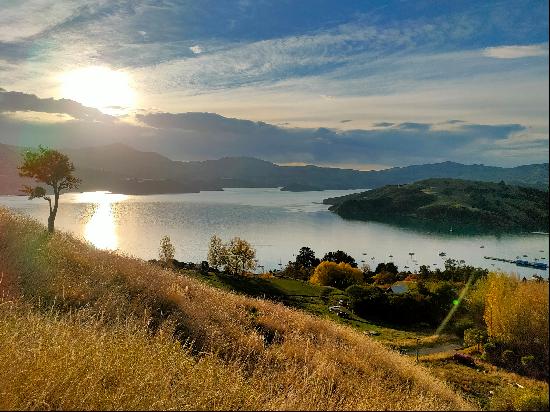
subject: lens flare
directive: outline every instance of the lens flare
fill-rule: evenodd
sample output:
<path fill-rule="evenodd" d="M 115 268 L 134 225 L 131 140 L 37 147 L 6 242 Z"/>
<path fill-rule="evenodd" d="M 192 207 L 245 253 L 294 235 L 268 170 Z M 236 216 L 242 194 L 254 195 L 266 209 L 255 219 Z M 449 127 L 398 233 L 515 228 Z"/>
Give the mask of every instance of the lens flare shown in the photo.
<path fill-rule="evenodd" d="M 459 307 L 463 299 L 466 295 L 469 289 L 474 278 L 472 274 L 468 280 L 466 284 L 461 291 L 459 295 L 458 299 L 453 300 L 453 305 L 449 312 L 444 319 L 437 329 L 435 333 L 436 336 L 440 335 L 441 332 L 446 326 L 452 317 Z"/>

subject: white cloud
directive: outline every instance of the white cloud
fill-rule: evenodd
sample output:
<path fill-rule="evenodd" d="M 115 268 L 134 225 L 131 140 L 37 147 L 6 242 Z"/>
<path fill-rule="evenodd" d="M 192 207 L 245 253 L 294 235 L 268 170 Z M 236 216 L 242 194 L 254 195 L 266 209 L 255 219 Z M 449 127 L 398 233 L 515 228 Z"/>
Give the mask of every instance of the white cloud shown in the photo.
<path fill-rule="evenodd" d="M 537 44 L 533 45 L 516 45 L 493 47 L 486 48 L 483 53 L 487 57 L 502 59 L 513 59 L 529 57 L 543 56 L 548 55 L 548 44 Z"/>
<path fill-rule="evenodd" d="M 198 45 L 195 45 L 188 48 L 195 54 L 199 54 L 203 52 L 203 51 L 202 47 Z"/>
<path fill-rule="evenodd" d="M 35 35 L 59 23 L 68 18 L 82 5 L 79 1 L 59 2 L 53 2 L 49 0 L 27 0 L 25 1 L 2 2 L 0 17 L 0 41 L 15 41 Z"/>

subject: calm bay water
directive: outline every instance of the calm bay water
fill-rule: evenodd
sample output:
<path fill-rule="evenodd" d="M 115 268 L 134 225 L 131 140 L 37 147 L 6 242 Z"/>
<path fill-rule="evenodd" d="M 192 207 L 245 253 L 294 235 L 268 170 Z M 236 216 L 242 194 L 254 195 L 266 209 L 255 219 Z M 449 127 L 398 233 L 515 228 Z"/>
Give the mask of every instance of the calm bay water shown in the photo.
<path fill-rule="evenodd" d="M 536 273 L 548 278 L 548 271 L 523 268 L 508 263 L 485 260 L 483 255 L 511 259 L 527 255 L 527 260 L 548 262 L 548 235 L 464 236 L 456 234 L 428 234 L 379 223 L 347 221 L 328 211 L 328 206 L 322 204 L 322 199 L 361 191 L 283 192 L 273 188 L 255 189 L 227 189 L 222 192 L 205 192 L 191 194 L 132 196 L 103 193 L 71 193 L 62 195 L 60 208 L 55 227 L 73 233 L 100 248 L 116 250 L 145 259 L 157 258 L 160 237 L 167 234 L 175 245 L 177 260 L 198 262 L 206 259 L 208 243 L 211 236 L 215 233 L 225 241 L 236 235 L 251 242 L 257 250 L 258 261 L 266 270 L 278 268 L 293 258 L 301 246 L 310 246 L 320 258 L 325 252 L 340 249 L 351 254 L 359 262 L 363 261 L 373 267 L 380 262 L 394 261 L 402 270 L 407 265 L 411 270 L 422 264 L 442 268 L 445 259 L 454 258 L 472 265 L 530 276 Z M 31 201 L 19 196 L 0 196 L 0 205 L 36 218 L 45 223 L 48 215 L 47 202 L 38 199 Z M 447 257 L 440 257 L 439 252 L 445 252 Z"/>

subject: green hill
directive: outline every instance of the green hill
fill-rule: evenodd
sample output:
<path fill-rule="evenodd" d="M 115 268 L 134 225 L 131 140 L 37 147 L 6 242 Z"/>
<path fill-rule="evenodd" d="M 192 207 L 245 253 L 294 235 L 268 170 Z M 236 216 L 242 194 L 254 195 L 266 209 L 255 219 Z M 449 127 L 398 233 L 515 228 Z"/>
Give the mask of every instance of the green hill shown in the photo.
<path fill-rule="evenodd" d="M 442 231 L 474 232 L 541 231 L 548 231 L 548 193 L 537 189 L 508 185 L 503 182 L 495 183 L 450 179 L 430 179 L 404 185 L 391 185 L 369 191 L 336 198 L 325 199 L 323 203 L 332 205 L 329 209 L 344 218 L 369 221 L 376 221 L 432 230 Z"/>

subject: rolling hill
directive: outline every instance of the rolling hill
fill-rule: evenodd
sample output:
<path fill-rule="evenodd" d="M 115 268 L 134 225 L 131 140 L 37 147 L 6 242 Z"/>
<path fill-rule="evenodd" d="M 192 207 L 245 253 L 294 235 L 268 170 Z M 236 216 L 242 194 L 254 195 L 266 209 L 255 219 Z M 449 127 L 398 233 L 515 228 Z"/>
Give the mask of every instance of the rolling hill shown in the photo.
<path fill-rule="evenodd" d="M 427 229 L 464 232 L 546 231 L 548 227 L 548 193 L 540 190 L 501 183 L 494 183 L 453 179 L 429 179 L 403 185 L 389 185 L 369 191 L 341 197 L 325 199 L 323 203 L 331 205 L 330 210 L 347 219 L 384 222 Z"/>
<path fill-rule="evenodd" d="M 6 299 L 0 307 L 0 365 L 1 409 L 110 410 L 167 410 L 470 410 L 474 407 L 424 368 L 353 329 L 268 301 L 222 291 L 183 274 L 159 268 L 144 261 L 96 249 L 65 233 L 57 232 L 51 236 L 44 236 L 44 227 L 35 221 L 0 208 L 0 268 L 4 281 L 0 285 L 0 295 Z M 5 284 L 12 285 L 6 297 Z"/>

